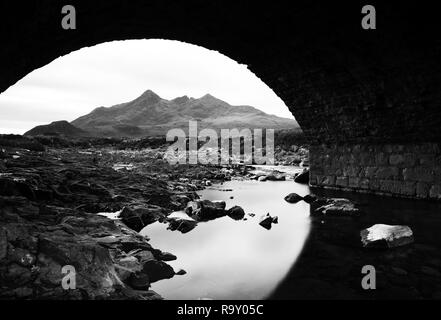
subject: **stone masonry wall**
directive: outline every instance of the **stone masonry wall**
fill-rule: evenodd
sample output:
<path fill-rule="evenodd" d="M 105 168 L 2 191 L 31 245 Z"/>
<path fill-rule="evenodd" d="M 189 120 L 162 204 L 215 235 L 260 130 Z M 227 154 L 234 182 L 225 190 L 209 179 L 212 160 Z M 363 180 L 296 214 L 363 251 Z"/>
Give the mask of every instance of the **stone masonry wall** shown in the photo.
<path fill-rule="evenodd" d="M 440 144 L 430 143 L 412 144 L 360 145 L 362 144 L 332 146 L 326 145 L 314 146 L 310 147 L 310 164 L 311 168 L 310 181 L 311 186 L 316 186 L 335 189 L 343 189 L 353 191 L 374 193 L 405 197 L 428 199 L 441 199 L 441 149 Z"/>

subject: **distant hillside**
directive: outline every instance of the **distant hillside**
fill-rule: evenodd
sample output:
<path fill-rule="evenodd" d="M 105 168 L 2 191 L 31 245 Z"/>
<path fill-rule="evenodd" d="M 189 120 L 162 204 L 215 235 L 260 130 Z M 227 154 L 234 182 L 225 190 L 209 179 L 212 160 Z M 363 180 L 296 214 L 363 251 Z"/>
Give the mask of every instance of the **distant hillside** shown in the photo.
<path fill-rule="evenodd" d="M 185 96 L 170 100 L 163 99 L 149 89 L 136 99 L 130 102 L 117 105 L 108 108 L 102 107 L 95 109 L 90 113 L 75 120 L 70 124 L 96 136 L 131 137 L 138 137 L 152 135 L 165 135 L 171 128 L 188 128 L 188 120 L 197 120 L 200 129 L 205 128 L 222 129 L 243 128 L 294 129 L 300 127 L 296 121 L 267 114 L 251 106 L 233 106 L 208 94 L 198 99 Z"/>
<path fill-rule="evenodd" d="M 51 123 L 47 125 L 41 125 L 34 128 L 24 134 L 26 136 L 54 135 L 58 136 L 75 137 L 81 137 L 90 135 L 89 133 L 81 129 L 74 126 L 66 121 L 57 121 Z"/>

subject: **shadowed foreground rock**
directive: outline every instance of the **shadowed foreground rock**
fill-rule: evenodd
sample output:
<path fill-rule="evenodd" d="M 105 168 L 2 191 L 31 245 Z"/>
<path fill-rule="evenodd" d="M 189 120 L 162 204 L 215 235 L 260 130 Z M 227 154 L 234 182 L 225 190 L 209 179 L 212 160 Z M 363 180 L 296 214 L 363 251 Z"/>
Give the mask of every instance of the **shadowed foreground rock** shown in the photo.
<path fill-rule="evenodd" d="M 308 184 L 309 182 L 309 169 L 305 169 L 305 170 L 297 175 L 294 179 L 295 182 L 302 184 Z"/>
<path fill-rule="evenodd" d="M 190 166 L 173 167 L 160 157 L 157 150 L 145 149 L 138 151 L 99 149 L 50 149 L 44 152 L 36 152 L 23 149 L 9 148 L 2 150 L 0 164 L 0 299 L 159 299 L 158 295 L 149 289 L 152 282 L 173 277 L 176 272 L 166 262 L 177 258 L 173 255 L 151 247 L 147 238 L 138 233 L 143 227 L 156 221 L 167 221 L 167 215 L 176 210 L 183 210 L 189 201 L 197 199 L 195 191 L 204 187 L 204 179 L 225 178 L 218 169 Z M 76 274 L 76 289 L 67 291 L 62 288 L 63 266 L 74 266 Z M 224 212 L 225 206 L 203 204 L 206 213 L 217 215 Z M 171 222 L 172 227 L 186 233 L 197 225 L 188 221 L 184 224 Z M 113 220 L 103 215 L 120 212 L 120 220 Z"/>
<path fill-rule="evenodd" d="M 200 200 L 196 201 L 188 202 L 185 212 L 190 216 L 199 221 L 207 221 L 222 217 L 226 215 L 227 211 L 225 210 L 226 204 L 224 201 L 214 202 L 207 200 Z"/>
<path fill-rule="evenodd" d="M 284 199 L 286 202 L 294 204 L 304 199 L 304 198 L 299 195 L 295 193 L 290 193 L 292 194 L 287 195 Z"/>

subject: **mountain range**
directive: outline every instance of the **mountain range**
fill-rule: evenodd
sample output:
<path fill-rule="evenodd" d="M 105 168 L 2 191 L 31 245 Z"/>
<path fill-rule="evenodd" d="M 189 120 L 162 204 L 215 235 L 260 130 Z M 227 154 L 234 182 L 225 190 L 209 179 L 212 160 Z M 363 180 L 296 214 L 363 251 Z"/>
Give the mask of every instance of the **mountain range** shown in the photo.
<path fill-rule="evenodd" d="M 121 137 L 137 137 L 159 135 L 165 135 L 168 130 L 175 128 L 188 129 L 188 121 L 193 120 L 198 121 L 198 129 L 211 128 L 216 130 L 237 128 L 241 129 L 245 128 L 280 129 L 301 129 L 294 119 L 283 118 L 267 114 L 251 106 L 233 106 L 209 94 L 197 99 L 185 96 L 169 100 L 163 99 L 151 90 L 147 90 L 135 100 L 110 107 L 100 107 L 70 123 L 66 121 L 57 121 L 47 125 L 38 126 L 24 134 L 28 136 L 45 135 L 62 135 L 71 137 L 94 136 Z"/>

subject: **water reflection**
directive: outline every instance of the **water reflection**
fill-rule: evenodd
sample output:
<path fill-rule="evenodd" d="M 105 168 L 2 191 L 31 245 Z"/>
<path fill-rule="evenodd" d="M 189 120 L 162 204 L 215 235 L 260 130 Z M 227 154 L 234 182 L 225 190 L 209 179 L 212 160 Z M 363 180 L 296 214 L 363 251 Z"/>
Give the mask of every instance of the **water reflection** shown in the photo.
<path fill-rule="evenodd" d="M 177 260 L 170 263 L 176 270 L 183 269 L 187 271 L 186 276 L 177 276 L 170 280 L 161 281 L 153 284 L 153 289 L 167 299 L 199 299 L 203 298 L 220 299 L 262 299 L 267 297 L 285 277 L 301 252 L 310 228 L 309 205 L 303 202 L 294 205 L 286 203 L 283 198 L 289 193 L 294 192 L 303 195 L 309 194 L 309 188 L 290 181 L 279 182 L 233 181 L 200 192 L 201 199 L 226 201 L 227 208 L 236 205 L 242 206 L 246 213 L 254 213 L 256 217 L 246 216 L 247 221 L 235 221 L 227 216 L 207 223 L 201 223 L 187 235 L 166 230 L 167 225 L 158 222 L 145 228 L 141 233 L 150 237 L 153 246 L 173 253 L 178 256 Z M 258 225 L 259 217 L 267 213 L 279 217 L 279 223 L 269 231 Z M 232 189 L 232 192 L 221 191 L 218 189 Z"/>

